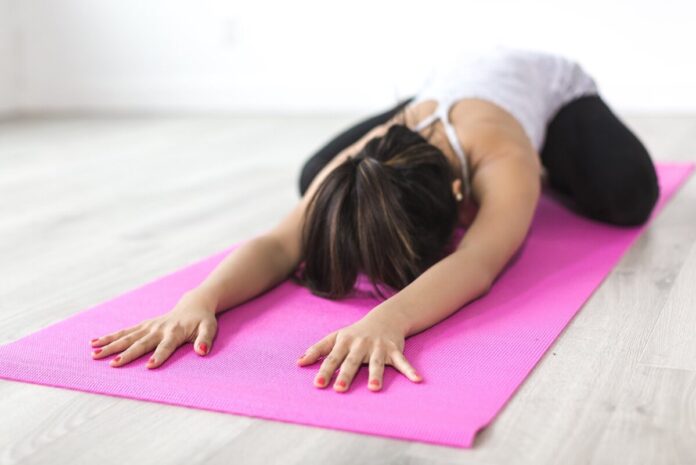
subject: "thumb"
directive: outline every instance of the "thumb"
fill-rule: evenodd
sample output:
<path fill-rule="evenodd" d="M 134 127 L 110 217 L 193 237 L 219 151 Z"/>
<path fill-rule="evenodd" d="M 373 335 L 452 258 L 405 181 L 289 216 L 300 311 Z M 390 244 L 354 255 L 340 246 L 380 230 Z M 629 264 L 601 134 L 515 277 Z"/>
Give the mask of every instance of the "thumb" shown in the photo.
<path fill-rule="evenodd" d="M 199 325 L 197 338 L 194 343 L 194 350 L 200 355 L 205 355 L 210 352 L 212 346 L 212 342 L 217 330 L 217 322 L 215 318 L 211 318 L 202 320 Z"/>

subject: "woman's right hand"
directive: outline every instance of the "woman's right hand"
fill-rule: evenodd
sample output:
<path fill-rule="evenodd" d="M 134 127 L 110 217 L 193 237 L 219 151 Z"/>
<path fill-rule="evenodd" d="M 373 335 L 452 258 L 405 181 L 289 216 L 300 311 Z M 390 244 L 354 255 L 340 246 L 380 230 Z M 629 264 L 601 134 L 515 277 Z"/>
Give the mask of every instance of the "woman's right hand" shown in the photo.
<path fill-rule="evenodd" d="M 91 345 L 97 349 L 92 352 L 93 359 L 101 359 L 120 351 L 119 356 L 110 361 L 110 366 L 117 367 L 126 364 L 155 349 L 154 354 L 146 364 L 146 368 L 156 368 L 166 361 L 178 347 L 187 342 L 194 342 L 194 350 L 201 356 L 206 355 L 211 349 L 212 343 L 217 331 L 217 322 L 214 301 L 203 294 L 195 291 L 185 293 L 172 310 L 160 316 L 145 320 L 136 325 L 92 340 Z"/>

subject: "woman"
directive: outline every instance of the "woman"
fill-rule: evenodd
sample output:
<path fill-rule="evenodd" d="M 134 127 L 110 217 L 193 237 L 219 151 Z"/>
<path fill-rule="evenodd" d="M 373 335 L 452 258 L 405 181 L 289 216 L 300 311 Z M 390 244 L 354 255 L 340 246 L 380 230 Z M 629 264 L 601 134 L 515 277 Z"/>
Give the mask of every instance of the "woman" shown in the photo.
<path fill-rule="evenodd" d="M 201 357 L 209 352 L 217 329 L 216 314 L 247 300 L 291 277 L 322 297 L 340 298 L 349 294 L 359 273 L 364 272 L 375 286 L 381 283 L 398 290 L 357 322 L 329 334 L 309 348 L 297 362 L 304 366 L 323 359 L 313 384 L 325 388 L 336 373 L 335 391 L 346 391 L 362 363 L 369 364 L 369 389 L 379 391 L 385 365 L 392 365 L 414 382 L 423 380 L 403 356 L 404 339 L 439 322 L 470 301 L 485 294 L 527 235 L 544 179 L 579 214 L 598 221 L 624 226 L 641 225 L 649 216 L 659 195 L 656 173 L 646 148 L 603 102 L 594 80 L 574 61 L 552 54 L 499 47 L 485 54 L 456 57 L 449 67 L 439 69 L 418 93 L 385 112 L 362 121 L 335 137 L 305 163 L 300 176 L 301 201 L 274 229 L 243 244 L 221 262 L 200 286 L 186 293 L 169 313 L 91 341 L 95 360 L 120 352 L 110 365 L 119 367 L 155 349 L 146 367 L 157 368 L 184 342 L 194 342 L 194 349 Z M 457 224 L 467 226 L 466 233 L 453 251 L 444 250 Z"/>

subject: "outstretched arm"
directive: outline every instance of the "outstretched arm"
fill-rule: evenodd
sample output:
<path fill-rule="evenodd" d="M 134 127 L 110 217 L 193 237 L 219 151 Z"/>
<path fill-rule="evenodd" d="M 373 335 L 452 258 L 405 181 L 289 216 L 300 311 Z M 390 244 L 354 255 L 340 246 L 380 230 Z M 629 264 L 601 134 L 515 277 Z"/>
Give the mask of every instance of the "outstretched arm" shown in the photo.
<path fill-rule="evenodd" d="M 368 315 L 382 317 L 396 325 L 408 336 L 422 331 L 444 319 L 470 301 L 486 293 L 498 275 L 523 242 L 529 229 L 541 190 L 540 165 L 533 154 L 511 148 L 499 155 L 490 158 L 479 166 L 472 180 L 472 190 L 479 200 L 478 213 L 455 251 L 432 266 L 399 292 L 373 309 Z"/>
<path fill-rule="evenodd" d="M 244 243 L 225 258 L 199 286 L 189 292 L 200 299 L 210 302 L 216 314 L 222 312 L 250 299 L 271 288 L 288 278 L 301 261 L 301 226 L 309 201 L 325 177 L 349 156 L 358 152 L 370 139 L 383 135 L 396 120 L 392 119 L 386 123 L 375 127 L 358 140 L 337 154 L 318 172 L 302 198 L 279 222 L 266 232 Z"/>

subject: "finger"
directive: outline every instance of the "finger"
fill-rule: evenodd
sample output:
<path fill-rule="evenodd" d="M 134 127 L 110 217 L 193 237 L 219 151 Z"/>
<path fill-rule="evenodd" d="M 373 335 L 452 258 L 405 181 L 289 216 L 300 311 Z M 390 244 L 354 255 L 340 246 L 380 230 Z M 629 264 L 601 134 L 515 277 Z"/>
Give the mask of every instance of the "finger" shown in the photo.
<path fill-rule="evenodd" d="M 344 344 L 336 344 L 324 360 L 314 381 L 315 386 L 323 388 L 329 384 L 338 366 L 343 360 L 349 351 L 349 348 Z"/>
<path fill-rule="evenodd" d="M 99 347 L 112 342 L 136 330 L 141 328 L 142 322 L 138 324 L 109 334 L 104 336 L 92 339 L 90 342 L 93 347 Z"/>
<path fill-rule="evenodd" d="M 197 339 L 194 343 L 194 350 L 200 355 L 206 355 L 211 349 L 213 340 L 217 330 L 217 320 L 214 318 L 202 320 L 199 325 Z"/>
<path fill-rule="evenodd" d="M 415 382 L 419 382 L 423 380 L 417 373 L 415 369 L 406 359 L 404 355 L 399 351 L 394 351 L 390 353 L 392 365 L 396 368 L 411 380 Z"/>
<path fill-rule="evenodd" d="M 328 335 L 321 340 L 310 347 L 306 350 L 304 355 L 299 358 L 296 362 L 301 366 L 315 363 L 320 357 L 329 353 L 335 344 L 337 332 L 335 332 Z"/>
<path fill-rule="evenodd" d="M 171 356 L 171 354 L 184 342 L 177 339 L 172 335 L 166 335 L 159 343 L 151 359 L 152 361 L 148 361 L 147 368 L 154 368 L 158 367 Z"/>
<path fill-rule="evenodd" d="M 372 352 L 369 362 L 369 376 L 368 389 L 375 391 L 380 391 L 383 384 L 383 377 L 385 361 L 385 354 L 383 349 L 377 347 Z"/>
<path fill-rule="evenodd" d="M 158 339 L 158 335 L 154 333 L 150 333 L 145 335 L 133 343 L 131 346 L 110 362 L 111 366 L 122 366 L 140 357 L 144 354 L 150 351 L 157 345 Z"/>
<path fill-rule="evenodd" d="M 135 341 L 146 334 L 146 330 L 138 330 L 130 333 L 100 348 L 96 348 L 92 353 L 93 358 L 100 359 L 115 353 L 123 351 L 129 347 Z"/>
<path fill-rule="evenodd" d="M 340 369 L 333 387 L 337 392 L 345 392 L 350 386 L 355 376 L 362 364 L 363 358 L 368 349 L 363 345 L 355 345 L 348 353 L 340 367 Z"/>

